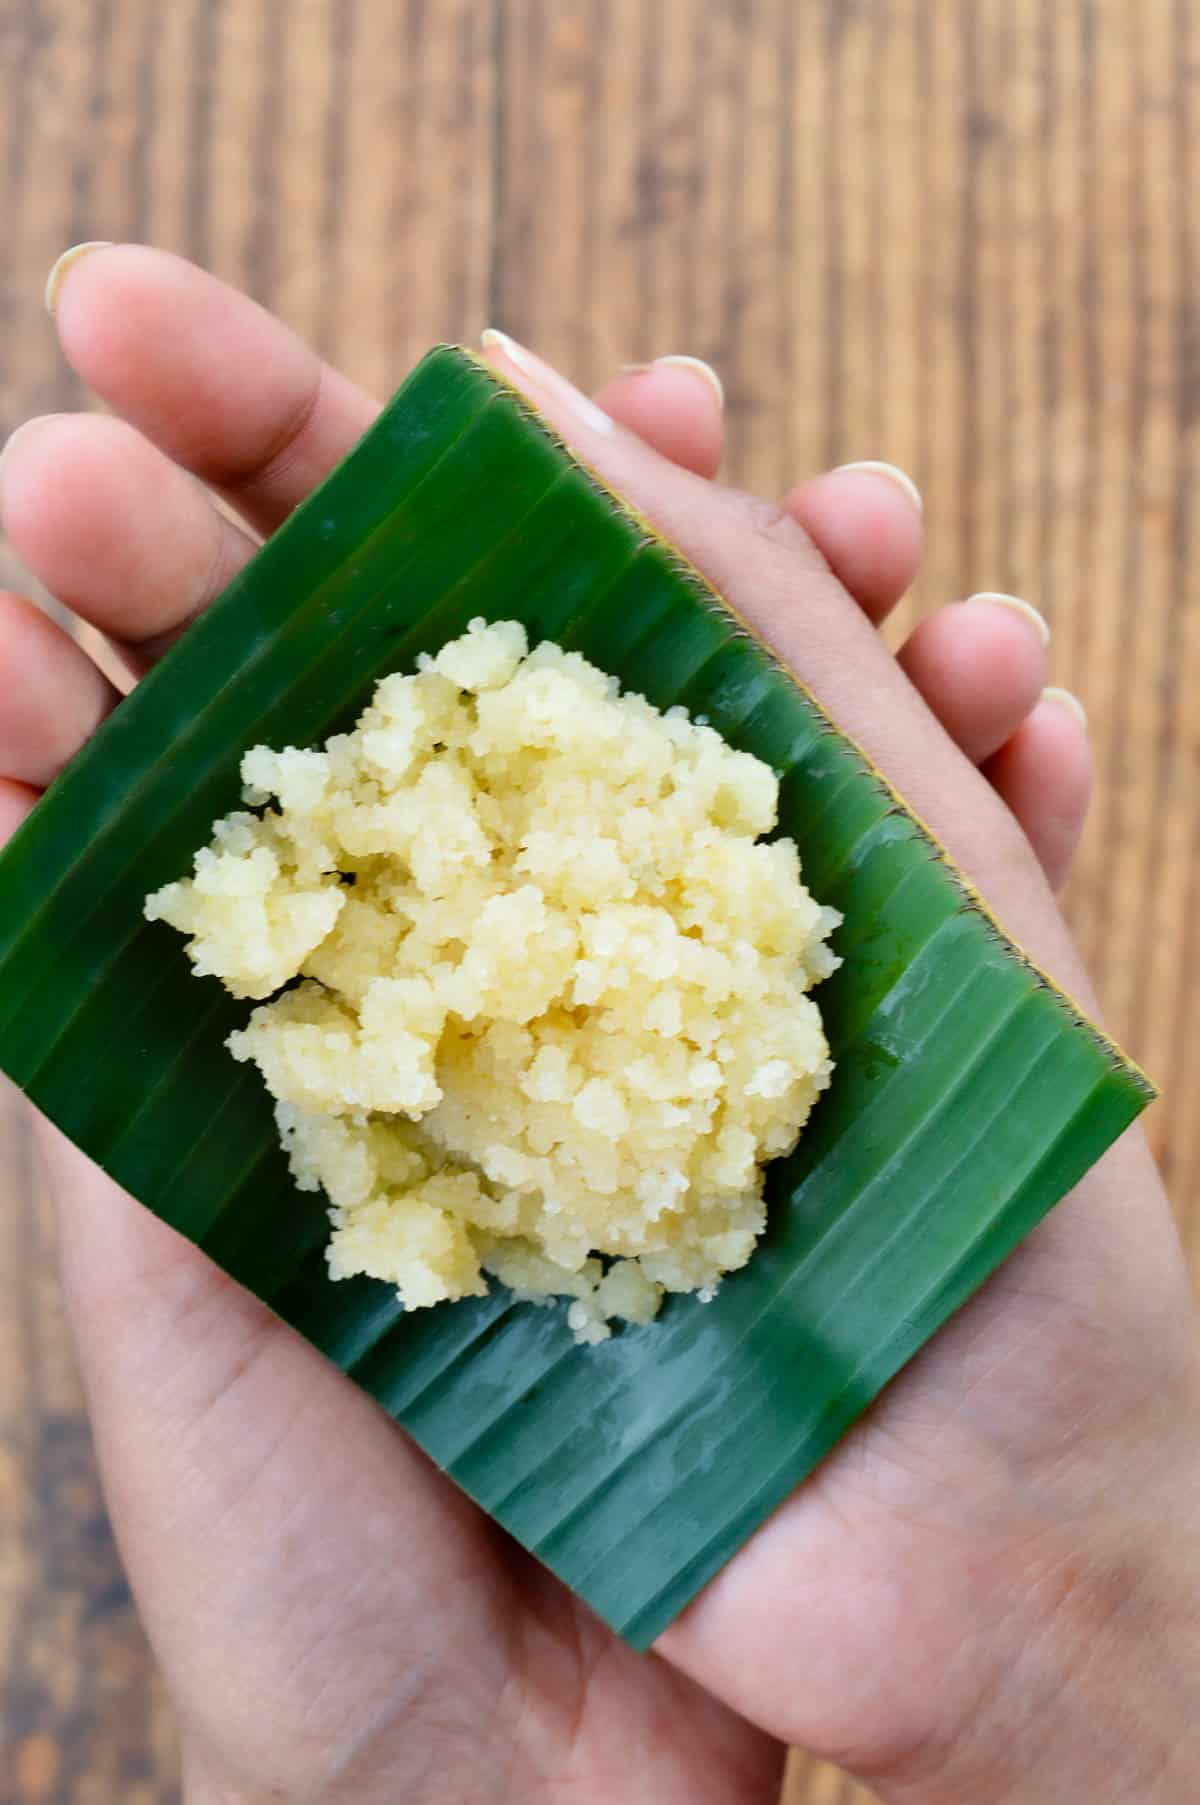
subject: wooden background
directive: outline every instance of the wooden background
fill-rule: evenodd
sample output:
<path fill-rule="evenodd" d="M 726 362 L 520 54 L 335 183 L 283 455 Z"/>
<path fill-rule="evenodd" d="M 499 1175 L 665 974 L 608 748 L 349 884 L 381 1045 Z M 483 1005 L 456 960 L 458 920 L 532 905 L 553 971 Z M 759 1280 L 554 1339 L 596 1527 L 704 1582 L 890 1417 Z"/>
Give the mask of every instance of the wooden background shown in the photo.
<path fill-rule="evenodd" d="M 1200 1129 L 1196 967 L 1199 937 L 1200 559 L 1192 543 L 1200 395 L 1200 295 L 1194 174 L 1200 20 L 1184 0 L 437 0 L 0 0 L 0 430 L 35 412 L 87 404 L 58 361 L 40 300 L 45 271 L 62 247 L 88 237 L 149 239 L 194 256 L 274 307 L 365 383 L 387 391 L 428 343 L 500 324 L 591 384 L 621 362 L 675 350 L 709 357 L 729 387 L 729 472 L 768 492 L 833 461 L 886 456 L 913 472 L 927 496 L 930 545 L 913 609 L 987 587 L 1024 593 L 1051 618 L 1053 679 L 1077 689 L 1091 710 L 1100 788 L 1068 903 L 1117 1032 L 1168 1090 L 1149 1127 L 1200 1263 Z M 149 1805 L 175 1797 L 171 1725 L 107 1529 L 53 1275 L 47 1223 L 18 1115 L 6 1095 L 0 1108 L 0 1703 L 0 1800 Z M 833 1771 L 796 1762 L 791 1801 L 865 1799 Z"/>

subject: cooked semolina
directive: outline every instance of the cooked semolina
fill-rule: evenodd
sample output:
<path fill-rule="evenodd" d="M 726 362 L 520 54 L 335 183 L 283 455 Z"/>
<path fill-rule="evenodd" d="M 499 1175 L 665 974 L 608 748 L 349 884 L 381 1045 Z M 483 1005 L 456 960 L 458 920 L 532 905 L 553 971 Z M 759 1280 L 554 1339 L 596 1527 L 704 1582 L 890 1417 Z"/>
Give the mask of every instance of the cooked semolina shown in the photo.
<path fill-rule="evenodd" d="M 569 1298 L 568 1321 L 578 1340 L 601 1341 L 613 1320 L 650 1321 L 668 1290 L 711 1295 L 723 1275 L 746 1263 L 764 1226 L 763 1163 L 790 1150 L 832 1067 L 811 987 L 837 966 L 827 938 L 839 918 L 808 895 L 792 841 L 761 839 L 776 825 L 776 773 L 677 708 L 662 713 L 581 658 L 547 642 L 530 652 L 519 623 L 475 624 L 412 674 L 385 677 L 354 729 L 313 750 L 252 748 L 241 763 L 246 809 L 218 821 L 190 876 L 151 895 L 145 913 L 184 932 L 196 974 L 216 976 L 235 997 L 264 999 L 227 1044 L 262 1071 L 297 1185 L 325 1191 L 333 1224 L 327 1259 L 334 1279 L 363 1273 L 392 1283 L 409 1309 L 485 1293 L 489 1274 L 524 1298 Z"/>

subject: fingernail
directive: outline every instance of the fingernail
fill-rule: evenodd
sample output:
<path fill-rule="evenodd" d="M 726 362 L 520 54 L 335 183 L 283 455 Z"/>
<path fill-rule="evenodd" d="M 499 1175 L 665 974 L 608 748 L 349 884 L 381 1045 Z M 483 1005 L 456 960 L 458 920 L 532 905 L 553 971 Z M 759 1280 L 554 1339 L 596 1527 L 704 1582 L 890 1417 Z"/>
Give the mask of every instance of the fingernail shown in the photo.
<path fill-rule="evenodd" d="M 724 407 L 725 395 L 722 381 L 717 371 L 705 361 L 695 356 L 683 354 L 667 354 L 654 359 L 654 366 L 676 366 L 690 369 L 706 381 L 716 396 L 719 405 Z"/>
<path fill-rule="evenodd" d="M 1050 628 L 1044 616 L 1033 606 L 1023 599 L 1003 592 L 979 592 L 967 597 L 967 603 L 992 603 L 1008 607 L 1016 611 L 1033 624 L 1043 643 L 1048 644 L 1050 640 Z"/>
<path fill-rule="evenodd" d="M 868 460 L 853 462 L 837 466 L 835 472 L 861 472 L 878 475 L 892 481 L 902 489 L 921 515 L 924 511 L 922 494 L 915 482 L 905 471 L 888 462 Z"/>
<path fill-rule="evenodd" d="M 1064 688 L 1049 685 L 1041 691 L 1042 699 L 1054 702 L 1069 710 L 1086 731 L 1088 725 L 1088 719 L 1085 707 L 1079 698 L 1072 692 Z"/>
<path fill-rule="evenodd" d="M 68 271 L 87 254 L 99 248 L 106 248 L 114 241 L 85 241 L 68 248 L 58 258 L 49 272 L 44 291 L 44 302 L 47 312 L 54 317 L 61 287 Z"/>
<path fill-rule="evenodd" d="M 611 433 L 615 427 L 613 419 L 542 359 L 502 331 L 489 326 L 481 335 L 481 346 L 486 351 L 496 350 L 502 353 L 514 367 L 561 400 L 591 430 L 601 433 Z"/>

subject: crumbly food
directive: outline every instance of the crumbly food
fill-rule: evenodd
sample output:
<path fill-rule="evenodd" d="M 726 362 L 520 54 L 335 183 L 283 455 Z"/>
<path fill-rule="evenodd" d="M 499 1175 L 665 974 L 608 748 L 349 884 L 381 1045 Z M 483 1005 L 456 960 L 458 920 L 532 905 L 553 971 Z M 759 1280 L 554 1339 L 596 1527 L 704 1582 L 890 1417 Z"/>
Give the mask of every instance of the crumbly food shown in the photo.
<path fill-rule="evenodd" d="M 570 1297 L 568 1320 L 578 1340 L 603 1340 L 612 1320 L 649 1321 L 668 1290 L 711 1296 L 722 1276 L 746 1263 L 764 1226 L 763 1163 L 790 1150 L 832 1067 L 811 987 L 838 964 L 827 939 L 839 918 L 808 895 L 792 840 L 762 840 L 777 822 L 777 774 L 677 708 L 662 713 L 581 658 L 547 642 L 530 652 L 519 623 L 477 623 L 411 674 L 384 677 L 354 729 L 315 749 L 253 747 L 241 763 L 246 809 L 218 821 L 190 876 L 149 896 L 144 912 L 184 932 L 196 974 L 216 976 L 234 996 L 265 1000 L 228 1042 L 234 1058 L 256 1062 L 275 1101 L 280 1134 L 299 1188 L 325 1190 L 333 1226 L 327 1260 L 334 1279 L 364 1273 L 394 1284 L 409 1309 L 484 1293 L 489 1273 L 526 1298 Z"/>

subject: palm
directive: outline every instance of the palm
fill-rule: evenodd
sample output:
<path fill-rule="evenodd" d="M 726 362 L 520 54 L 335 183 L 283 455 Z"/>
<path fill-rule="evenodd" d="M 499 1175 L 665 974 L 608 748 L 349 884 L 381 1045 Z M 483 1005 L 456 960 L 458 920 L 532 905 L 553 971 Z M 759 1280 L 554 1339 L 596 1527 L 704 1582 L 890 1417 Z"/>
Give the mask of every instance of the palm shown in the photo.
<path fill-rule="evenodd" d="M 50 1151 L 59 1190 L 80 1205 L 85 1232 L 65 1253 L 80 1332 L 105 1336 L 109 1359 L 92 1401 L 131 1569 L 201 1765 L 232 1781 L 304 1795 L 323 1771 L 331 1798 L 420 1797 L 424 1780 L 453 1797 L 553 1797 L 573 1783 L 583 1796 L 705 1800 L 768 1797 L 779 1753 L 664 1663 L 637 1658 L 471 1507 L 366 1398 L 171 1231 L 153 1221 L 56 1137 Z M 733 1564 L 664 1645 L 752 1717 L 820 1751 L 882 1771 L 927 1737 L 932 1698 L 949 1727 L 995 1687 L 1010 1649 L 1002 1632 L 1021 1582 L 1055 1572 L 1075 1531 L 1066 1504 L 1070 1437 L 1101 1403 L 1117 1429 L 1139 1403 L 1140 1373 L 1129 1374 L 1127 1324 L 1083 1321 L 1056 1288 L 1054 1247 L 1020 1254 Z"/>
<path fill-rule="evenodd" d="M 63 1261 L 114 1518 L 139 1597 L 177 1698 L 193 1763 L 215 1790 L 337 1798 L 514 1797 L 734 1799 L 768 1797 L 785 1737 L 883 1775 L 957 1730 L 1002 1672 L 1030 1617 L 1069 1585 L 1071 1544 L 1080 1512 L 1103 1519 L 1109 1502 L 1074 1433 L 1089 1418 L 1134 1461 L 1155 1429 L 1142 1400 L 1182 1382 L 1188 1358 L 1187 1289 L 1162 1197 L 1139 1142 L 1128 1139 L 884 1397 L 868 1419 L 753 1540 L 645 1660 L 622 1646 L 479 1514 L 346 1379 L 52 1134 L 48 1146 L 63 1212 Z M 584 453 L 690 551 L 910 795 L 1036 957 L 1076 989 L 1087 989 L 1049 895 L 1010 814 L 946 737 L 791 519 L 712 489 L 625 434 L 585 441 Z M 108 305 L 87 305 L 88 277 L 74 277 L 63 339 L 79 371 L 181 463 L 219 484 L 267 531 L 368 422 L 372 405 L 328 372 L 314 390 L 312 357 L 244 303 L 172 261 L 123 252 L 110 257 Z M 29 476 L 23 550 L 53 588 L 147 659 L 251 550 L 183 473 L 126 428 L 94 421 L 110 437 L 69 517 L 52 518 L 63 462 Z M 145 532 L 134 556 L 111 530 L 135 515 L 170 522 L 170 546 Z M 221 364 L 187 367 L 183 317 L 204 318 L 194 342 L 222 346 Z M 54 695 L 74 684 L 87 719 L 94 678 L 72 665 Z M 582 433 L 551 389 L 538 395 L 568 438 Z M 20 520 L 19 487 L 5 476 L 9 530 Z M 0 783 L 0 816 L 29 800 Z M 156 327 L 169 310 L 176 330 L 165 352 Z M 175 585 L 185 597 L 165 620 L 161 600 Z M 96 599 L 105 558 L 117 571 Z"/>
<path fill-rule="evenodd" d="M 56 1192 L 70 1201 L 76 1224 L 63 1253 L 72 1308 L 85 1350 L 102 1336 L 106 1360 L 90 1377 L 90 1398 L 119 1532 L 148 1625 L 163 1658 L 197 1770 L 218 1784 L 356 1801 L 436 1797 L 535 1800 L 575 1785 L 583 1797 L 628 1797 L 632 1765 L 653 1800 L 737 1799 L 743 1776 L 760 1798 L 778 1762 L 775 1750 L 665 1664 L 637 1658 L 468 1503 L 361 1392 L 190 1246 L 127 1198 L 57 1135 L 46 1135 Z"/>
<path fill-rule="evenodd" d="M 798 1741 L 866 1774 L 888 1775 L 954 1739 L 984 1706 L 1002 1696 L 1025 1645 L 1059 1634 L 1056 1618 L 1097 1546 L 1112 1556 L 1114 1598 L 1120 1598 L 1124 1495 L 1112 1496 L 1112 1469 L 1140 1475 L 1144 1504 L 1154 1492 L 1155 1455 L 1192 1382 L 1194 1348 L 1169 1224 L 1155 1246 L 1152 1228 L 1128 1219 L 1116 1246 L 1081 1254 L 1078 1218 L 1101 1201 L 1079 1192 L 887 1390 L 874 1409 L 665 1637 L 663 1647 L 712 1685 L 725 1673 L 724 1697 Z M 1082 1600 L 1082 1621 L 1102 1621 L 1112 1599 Z M 1069 1643 L 1079 1619 L 1060 1626 L 1068 1664 L 1086 1651 Z"/>

